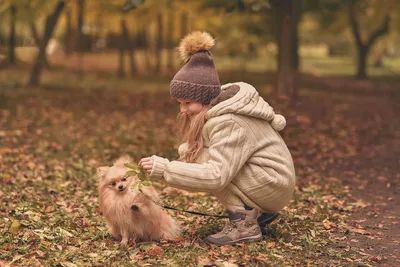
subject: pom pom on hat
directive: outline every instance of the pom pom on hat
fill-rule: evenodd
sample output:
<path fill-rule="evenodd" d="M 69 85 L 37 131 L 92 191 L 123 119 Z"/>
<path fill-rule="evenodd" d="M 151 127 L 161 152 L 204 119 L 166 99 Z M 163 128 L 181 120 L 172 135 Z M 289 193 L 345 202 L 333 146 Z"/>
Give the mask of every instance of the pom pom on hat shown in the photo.
<path fill-rule="evenodd" d="M 180 56 L 185 63 L 189 61 L 190 57 L 196 53 L 196 52 L 203 51 L 211 49 L 214 45 L 215 44 L 215 40 L 213 38 L 209 33 L 205 32 L 198 31 L 194 31 L 183 38 L 178 48 L 178 50 L 180 54 Z"/>
<path fill-rule="evenodd" d="M 170 92 L 173 99 L 180 99 L 189 100 L 207 105 L 211 102 L 211 100 L 218 96 L 221 91 L 219 77 L 214 62 L 212 54 L 209 50 L 214 46 L 215 41 L 211 35 L 206 32 L 194 31 L 183 38 L 178 49 L 180 55 L 184 62 L 184 63 L 180 70 L 175 75 L 170 84 Z"/>
<path fill-rule="evenodd" d="M 283 116 L 279 114 L 275 114 L 275 115 L 273 119 L 270 123 L 272 127 L 273 128 L 277 131 L 280 131 L 284 129 L 286 125 L 286 120 Z"/>

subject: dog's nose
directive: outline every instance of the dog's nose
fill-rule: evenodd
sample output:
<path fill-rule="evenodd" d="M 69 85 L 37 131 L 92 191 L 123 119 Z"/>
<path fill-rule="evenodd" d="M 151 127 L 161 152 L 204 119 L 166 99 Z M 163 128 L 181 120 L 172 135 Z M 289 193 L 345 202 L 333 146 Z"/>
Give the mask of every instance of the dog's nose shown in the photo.
<path fill-rule="evenodd" d="M 123 185 L 119 185 L 118 188 L 119 190 L 123 190 L 124 189 Z"/>

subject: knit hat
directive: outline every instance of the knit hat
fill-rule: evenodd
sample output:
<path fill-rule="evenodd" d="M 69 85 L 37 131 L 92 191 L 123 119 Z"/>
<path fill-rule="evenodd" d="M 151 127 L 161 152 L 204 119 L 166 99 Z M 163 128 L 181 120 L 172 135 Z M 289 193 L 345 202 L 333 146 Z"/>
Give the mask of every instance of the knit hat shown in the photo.
<path fill-rule="evenodd" d="M 195 31 L 184 37 L 181 42 L 178 49 L 181 57 L 185 64 L 175 75 L 170 84 L 170 91 L 172 98 L 188 100 L 202 103 L 203 104 L 209 104 L 211 100 L 218 96 L 220 92 L 220 84 L 219 77 L 214 65 L 212 53 L 208 50 L 214 46 L 215 42 L 211 35 L 205 32 Z"/>

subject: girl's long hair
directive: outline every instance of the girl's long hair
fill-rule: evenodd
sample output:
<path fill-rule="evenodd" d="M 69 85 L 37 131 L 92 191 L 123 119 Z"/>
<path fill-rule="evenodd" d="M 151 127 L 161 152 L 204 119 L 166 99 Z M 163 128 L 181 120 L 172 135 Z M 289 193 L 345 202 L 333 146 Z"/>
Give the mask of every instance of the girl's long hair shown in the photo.
<path fill-rule="evenodd" d="M 187 142 L 188 146 L 188 150 L 181 156 L 179 160 L 190 163 L 195 163 L 203 147 L 204 143 L 202 132 L 204 125 L 206 121 L 206 114 L 209 109 L 210 108 L 204 104 L 202 111 L 195 115 L 191 119 L 184 114 L 180 113 L 178 114 L 177 121 L 179 129 L 179 133 L 181 138 L 181 142 Z"/>

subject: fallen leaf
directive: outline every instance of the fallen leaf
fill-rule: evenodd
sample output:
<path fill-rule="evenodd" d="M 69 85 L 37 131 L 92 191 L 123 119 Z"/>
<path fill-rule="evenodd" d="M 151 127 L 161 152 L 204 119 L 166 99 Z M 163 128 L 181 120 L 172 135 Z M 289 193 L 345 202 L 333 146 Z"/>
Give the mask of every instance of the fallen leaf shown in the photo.
<path fill-rule="evenodd" d="M 322 221 L 323 227 L 327 230 L 328 230 L 332 228 L 331 226 L 332 224 L 329 220 L 325 219 L 324 221 L 323 219 L 323 223 Z"/>
<path fill-rule="evenodd" d="M 18 232 L 20 225 L 20 224 L 17 220 L 13 220 L 11 225 L 10 226 L 10 232 L 14 234 L 16 234 Z"/>
<path fill-rule="evenodd" d="M 204 258 L 198 257 L 198 265 L 199 267 L 204 266 L 204 267 L 208 266 L 212 266 L 214 264 L 214 260 L 213 262 L 212 260 L 208 258 Z"/>
<path fill-rule="evenodd" d="M 370 233 L 363 229 L 354 228 L 350 230 L 352 231 L 352 232 L 364 235 L 370 235 Z"/>
<path fill-rule="evenodd" d="M 147 252 L 148 255 L 155 256 L 162 256 L 164 253 L 163 249 L 160 247 L 156 245 L 155 245 L 151 247 Z"/>
<path fill-rule="evenodd" d="M 268 259 L 262 256 L 255 256 L 254 258 L 255 260 L 260 262 L 267 263 L 268 261 Z"/>
<path fill-rule="evenodd" d="M 266 248 L 271 248 L 275 246 L 275 242 L 268 242 L 266 246 Z"/>
<path fill-rule="evenodd" d="M 225 261 L 222 263 L 222 266 L 225 267 L 238 267 L 238 265 L 237 264 Z"/>

